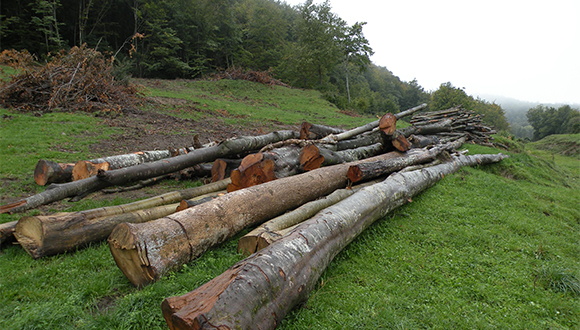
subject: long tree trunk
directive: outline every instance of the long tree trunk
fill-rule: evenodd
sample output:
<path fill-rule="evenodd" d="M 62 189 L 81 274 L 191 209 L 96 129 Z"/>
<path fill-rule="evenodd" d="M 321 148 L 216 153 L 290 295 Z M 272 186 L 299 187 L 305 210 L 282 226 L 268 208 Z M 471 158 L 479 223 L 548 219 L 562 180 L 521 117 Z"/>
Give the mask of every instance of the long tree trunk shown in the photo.
<path fill-rule="evenodd" d="M 407 203 L 415 195 L 433 185 L 445 176 L 455 172 L 463 166 L 499 161 L 506 156 L 493 155 L 461 156 L 448 163 L 417 171 L 393 175 L 384 181 L 363 189 L 352 196 L 324 210 L 275 243 L 235 265 L 222 274 L 193 291 L 184 295 L 165 299 L 162 304 L 162 311 L 170 329 L 215 329 L 219 328 L 254 329 L 274 329 L 291 309 L 307 299 L 322 273 L 337 254 L 371 224 L 395 208 Z"/>
<path fill-rule="evenodd" d="M 280 131 L 258 136 L 243 137 L 224 141 L 216 146 L 198 149 L 187 154 L 127 168 L 103 172 L 94 177 L 63 184 L 49 186 L 45 191 L 22 200 L 9 204 L 0 207 L 0 213 L 9 213 L 20 212 L 69 197 L 85 194 L 114 185 L 120 185 L 172 173 L 197 164 L 212 161 L 219 158 L 259 149 L 270 143 L 292 138 L 296 138 L 300 135 L 294 131 Z"/>
<path fill-rule="evenodd" d="M 442 145 L 438 145 L 428 150 L 425 149 L 417 151 L 413 153 L 408 153 L 404 156 L 399 158 L 384 160 L 350 166 L 347 175 L 350 180 L 354 183 L 365 180 L 371 179 L 390 173 L 400 170 L 408 166 L 415 165 L 432 161 L 441 153 L 444 151 L 451 151 L 460 147 L 465 141 L 465 139 L 461 139 L 455 142 Z"/>
<path fill-rule="evenodd" d="M 360 134 L 371 130 L 379 126 L 380 119 L 367 124 L 339 134 L 333 134 L 329 135 L 322 140 L 323 142 L 327 142 L 331 143 L 348 139 Z M 423 109 L 427 107 L 427 103 L 425 103 L 418 106 L 399 113 L 395 115 L 398 119 Z"/>
<path fill-rule="evenodd" d="M 264 223 L 241 238 L 238 242 L 238 252 L 249 255 L 269 245 L 273 242 L 281 238 L 283 231 L 292 227 L 310 218 L 321 210 L 339 202 L 355 193 L 355 192 L 372 183 L 370 182 L 346 189 L 338 189 L 329 195 L 307 203 L 291 211 L 270 220 Z"/>
<path fill-rule="evenodd" d="M 13 242 L 16 240 L 13 234 L 17 221 L 11 221 L 13 222 L 9 222 L 0 224 L 0 246 L 4 245 L 5 244 Z"/>
<path fill-rule="evenodd" d="M 198 257 L 210 247 L 223 242 L 245 228 L 259 224 L 286 211 L 346 186 L 348 181 L 346 174 L 351 163 L 321 168 L 305 173 L 272 181 L 233 192 L 197 207 L 185 210 L 167 217 L 141 224 L 124 223 L 116 227 L 109 238 L 110 249 L 118 266 L 134 285 L 142 286 L 157 280 L 163 275 Z M 386 154 L 356 162 L 365 162 L 393 157 L 393 154 Z"/>
<path fill-rule="evenodd" d="M 379 153 L 383 150 L 383 146 L 380 142 L 369 146 L 364 146 L 354 149 L 348 149 L 336 152 L 322 147 L 318 147 L 314 145 L 309 145 L 303 148 L 300 154 L 299 161 L 301 166 L 306 172 L 324 166 L 334 165 L 354 161 L 373 156 Z"/>
<path fill-rule="evenodd" d="M 168 150 L 155 150 L 153 151 L 143 151 L 127 154 L 106 157 L 89 160 L 78 161 L 74 166 L 72 172 L 73 180 L 81 180 L 96 175 L 99 169 L 112 170 L 129 167 L 171 157 L 177 155 Z M 194 150 L 192 149 L 179 149 L 182 155 Z"/>
<path fill-rule="evenodd" d="M 227 179 L 205 185 L 167 193 L 142 200 L 126 204 L 104 207 L 76 212 L 59 213 L 48 216 L 29 216 L 20 226 L 25 249 L 34 257 L 38 258 L 51 253 L 59 253 L 85 243 L 82 230 L 78 224 L 91 224 L 85 230 L 105 231 L 99 226 L 107 226 L 109 221 L 115 221 L 126 222 L 130 219 L 123 220 L 121 215 L 142 210 L 150 209 L 164 205 L 175 203 L 179 206 L 180 201 L 195 199 L 200 196 L 209 195 L 225 189 L 231 180 Z M 58 229 L 62 227 L 62 235 L 68 238 L 69 243 L 61 243 L 56 247 L 51 247 L 51 236 L 59 235 Z M 98 224 L 92 223 L 104 218 L 109 219 Z M 73 238 L 74 234 L 81 232 L 81 237 Z M 108 229 L 108 234 L 112 231 L 113 228 Z M 15 220 L 13 230 L 16 224 Z"/>
<path fill-rule="evenodd" d="M 46 216 L 34 216 L 21 218 L 16 225 L 14 235 L 22 247 L 35 259 L 57 254 L 81 248 L 91 243 L 99 242 L 106 239 L 117 225 L 121 223 L 141 223 L 161 218 L 179 211 L 180 202 L 146 209 L 89 219 L 78 213 L 58 214 Z M 197 201 L 207 202 L 213 198 L 217 198 L 217 191 L 209 194 L 199 196 L 187 201 L 190 205 L 199 204 Z"/>

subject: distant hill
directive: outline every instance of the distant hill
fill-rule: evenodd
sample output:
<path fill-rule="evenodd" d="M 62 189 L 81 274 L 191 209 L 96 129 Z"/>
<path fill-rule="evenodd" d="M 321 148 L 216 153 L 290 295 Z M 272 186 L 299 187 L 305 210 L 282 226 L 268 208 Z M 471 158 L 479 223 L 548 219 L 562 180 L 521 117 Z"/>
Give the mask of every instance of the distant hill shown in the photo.
<path fill-rule="evenodd" d="M 512 133 L 519 137 L 526 138 L 526 137 L 531 139 L 533 134 L 533 130 L 527 121 L 526 114 L 528 110 L 541 104 L 550 107 L 559 108 L 567 103 L 545 103 L 524 101 L 504 96 L 488 94 L 482 94 L 478 96 L 486 101 L 498 103 L 505 111 L 507 120 L 510 124 Z M 580 104 L 567 104 L 574 108 L 580 109 Z"/>

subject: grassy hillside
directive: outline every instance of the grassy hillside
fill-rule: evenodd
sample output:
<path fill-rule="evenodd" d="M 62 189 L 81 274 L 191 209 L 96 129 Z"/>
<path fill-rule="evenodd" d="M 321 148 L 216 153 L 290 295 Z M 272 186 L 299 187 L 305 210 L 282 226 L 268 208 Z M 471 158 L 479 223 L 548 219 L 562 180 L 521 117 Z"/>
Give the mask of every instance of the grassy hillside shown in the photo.
<path fill-rule="evenodd" d="M 569 141 L 579 137 L 569 136 L 517 147 L 523 152 L 508 152 L 511 157 L 499 164 L 462 169 L 376 223 L 339 254 L 322 276 L 309 300 L 286 317 L 279 329 L 574 329 L 580 328 L 580 209 L 580 160 L 577 154 L 565 155 Z M 34 261 L 17 245 L 4 248 L 0 255 L 0 329 L 166 329 L 159 305 L 164 298 L 190 291 L 218 275 L 243 257 L 236 253 L 237 239 L 243 234 L 209 251 L 180 270 L 141 290 L 134 288 L 116 266 L 105 242 L 75 252 Z M 264 127 L 268 129 L 298 124 L 303 120 L 351 128 L 374 119 L 343 115 L 314 92 L 257 85 L 238 81 L 199 82 L 187 81 L 140 81 L 147 87 L 146 94 L 157 99 L 143 108 L 147 112 L 160 112 L 172 118 L 197 121 L 216 120 L 230 128 Z M 32 172 L 39 157 L 69 162 L 98 155 L 94 143 L 116 140 L 129 129 L 116 121 L 79 114 L 54 113 L 38 117 L 0 109 L 0 194 L 3 200 L 44 190 L 33 183 Z M 67 211 L 112 204 L 197 184 L 171 181 L 132 195 L 107 196 L 96 194 L 78 203 L 60 202 L 26 214 L 35 214 L 60 210 Z M 497 153 L 501 150 L 465 144 L 470 153 Z M 22 215 L 3 215 L 0 222 L 16 220 Z M 168 138 L 185 131 L 168 131 Z M 549 143 L 551 152 L 542 150 Z"/>

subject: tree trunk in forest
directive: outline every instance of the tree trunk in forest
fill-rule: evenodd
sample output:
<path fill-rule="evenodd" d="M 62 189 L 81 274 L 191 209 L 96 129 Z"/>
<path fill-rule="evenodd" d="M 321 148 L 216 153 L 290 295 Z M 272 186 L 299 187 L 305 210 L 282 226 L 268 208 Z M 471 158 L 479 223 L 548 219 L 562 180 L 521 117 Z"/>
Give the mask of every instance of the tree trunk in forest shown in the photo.
<path fill-rule="evenodd" d="M 216 146 L 193 150 L 187 154 L 138 165 L 129 168 L 125 168 L 103 172 L 94 177 L 63 184 L 49 186 L 45 191 L 22 200 L 9 204 L 0 207 L 0 213 L 9 213 L 20 212 L 69 197 L 86 194 L 114 185 L 120 185 L 172 173 L 200 163 L 209 162 L 219 158 L 259 149 L 270 143 L 292 138 L 297 138 L 299 134 L 294 131 L 280 131 L 258 136 L 242 137 L 225 141 Z"/>
<path fill-rule="evenodd" d="M 346 174 L 350 165 L 360 162 L 368 162 L 393 157 L 392 153 L 378 156 L 353 163 L 326 167 L 305 173 L 276 180 L 229 193 L 222 197 L 196 207 L 150 222 L 139 224 L 121 224 L 114 229 L 109 238 L 110 249 L 118 266 L 134 285 L 143 286 L 157 280 L 169 271 L 175 270 L 202 254 L 210 247 L 223 242 L 248 226 L 257 225 L 286 211 L 346 186 L 348 181 Z"/>
<path fill-rule="evenodd" d="M 13 234 L 17 221 L 11 221 L 13 222 L 9 222 L 0 224 L 0 246 L 16 241 L 16 240 Z"/>
<path fill-rule="evenodd" d="M 57 254 L 81 248 L 89 244 L 105 240 L 119 223 L 140 223 L 158 219 L 177 212 L 180 202 L 135 211 L 93 218 L 87 216 L 81 212 L 71 213 L 58 213 L 53 215 L 24 217 L 19 220 L 15 229 L 14 235 L 22 247 L 35 259 Z M 213 192 L 188 199 L 190 205 L 206 202 L 217 197 L 217 193 Z"/>
<path fill-rule="evenodd" d="M 57 163 L 52 161 L 40 159 L 35 168 L 34 175 L 35 182 L 39 185 L 43 186 L 47 184 L 54 183 L 68 182 L 72 180 L 72 171 L 75 164 L 71 163 Z"/>
<path fill-rule="evenodd" d="M 435 184 L 445 176 L 455 172 L 463 166 L 501 161 L 505 156 L 499 155 L 460 156 L 448 163 L 417 171 L 393 175 L 384 181 L 365 188 L 344 200 L 326 209 L 299 226 L 286 236 L 268 247 L 236 264 L 222 274 L 193 291 L 181 296 L 166 298 L 162 304 L 162 311 L 170 329 L 214 329 L 218 328 L 255 329 L 274 329 L 291 309 L 307 299 L 322 273 L 337 254 L 355 238 L 375 221 L 382 218 L 390 211 L 410 201 L 413 196 Z"/>

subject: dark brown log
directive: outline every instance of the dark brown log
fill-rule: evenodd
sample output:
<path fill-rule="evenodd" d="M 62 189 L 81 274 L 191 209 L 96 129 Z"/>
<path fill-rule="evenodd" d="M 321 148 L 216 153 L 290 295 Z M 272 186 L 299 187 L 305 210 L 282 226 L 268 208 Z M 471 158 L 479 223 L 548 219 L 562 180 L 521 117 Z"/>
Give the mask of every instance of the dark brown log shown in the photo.
<path fill-rule="evenodd" d="M 236 264 L 222 274 L 193 291 L 181 296 L 166 298 L 162 304 L 163 315 L 171 329 L 274 329 L 294 307 L 307 300 L 309 294 L 315 287 L 319 277 L 337 254 L 375 221 L 381 218 L 394 209 L 410 201 L 413 196 L 430 187 L 446 176 L 455 172 L 462 166 L 501 161 L 505 156 L 499 155 L 460 156 L 451 162 L 418 171 L 394 175 L 382 182 L 363 189 L 352 196 L 332 206 L 300 225 L 289 234 L 273 244 Z"/>
<path fill-rule="evenodd" d="M 9 204 L 0 207 L 0 213 L 9 213 L 20 212 L 72 196 L 83 195 L 114 185 L 122 185 L 133 182 L 172 173 L 200 163 L 211 162 L 219 158 L 259 149 L 270 143 L 298 137 L 298 133 L 294 131 L 280 131 L 259 136 L 243 137 L 224 141 L 216 146 L 193 150 L 187 154 L 121 169 L 101 172 L 97 176 L 64 184 L 52 185 L 45 191 L 22 200 Z"/>
<path fill-rule="evenodd" d="M 230 176 L 231 172 L 237 168 L 241 165 L 241 159 L 217 159 L 214 163 L 211 172 L 212 182 L 220 181 Z"/>
<path fill-rule="evenodd" d="M 412 135 L 408 137 L 408 141 L 411 142 L 411 143 L 414 148 L 421 148 L 426 147 L 430 145 L 434 145 L 439 144 L 441 140 L 437 136 L 433 135 L 426 136 L 422 135 Z"/>
<path fill-rule="evenodd" d="M 16 240 L 13 234 L 14 232 L 17 221 L 11 221 L 13 222 L 9 222 L 0 224 L 0 246 L 14 242 Z"/>
<path fill-rule="evenodd" d="M 35 182 L 39 185 L 43 186 L 47 184 L 54 183 L 68 182 L 72 180 L 72 171 L 75 164 L 69 163 L 58 163 L 46 160 L 41 159 L 37 164 L 34 172 L 34 176 Z"/>
<path fill-rule="evenodd" d="M 168 272 L 179 268 L 203 253 L 210 247 L 223 242 L 246 227 L 257 225 L 282 213 L 289 209 L 295 208 L 307 202 L 328 194 L 337 189 L 345 187 L 348 181 L 346 174 L 350 163 L 326 167 L 305 173 L 276 180 L 229 193 L 224 196 L 199 206 L 185 210 L 164 218 L 141 224 L 122 224 L 116 227 L 109 238 L 109 246 L 118 266 L 134 285 L 143 286 L 155 281 Z M 397 157 L 398 153 L 391 153 L 359 161 L 364 162 Z"/>
<path fill-rule="evenodd" d="M 312 124 L 307 122 L 303 122 L 301 126 L 300 133 L 300 139 L 304 140 L 309 139 L 313 140 L 320 139 L 328 135 L 333 134 L 339 134 L 345 131 L 345 130 L 337 128 L 322 125 Z"/>

